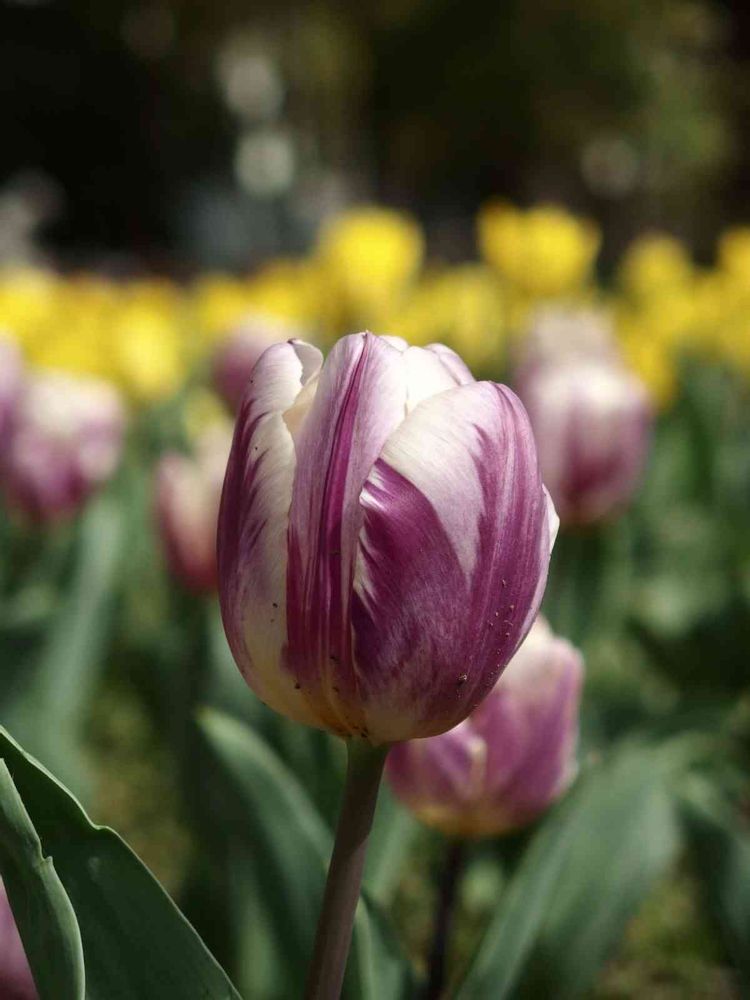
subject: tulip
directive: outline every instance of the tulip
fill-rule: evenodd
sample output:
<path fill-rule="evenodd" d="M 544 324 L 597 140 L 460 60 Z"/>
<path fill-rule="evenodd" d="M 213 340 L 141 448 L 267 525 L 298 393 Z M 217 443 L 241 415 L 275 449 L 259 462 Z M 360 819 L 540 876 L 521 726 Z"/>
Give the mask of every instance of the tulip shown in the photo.
<path fill-rule="evenodd" d="M 6 443 L 9 439 L 14 419 L 14 415 L 22 392 L 24 374 L 20 350 L 11 339 L 0 336 L 0 463 Z"/>
<path fill-rule="evenodd" d="M 190 456 L 175 452 L 164 454 L 158 464 L 156 476 L 156 516 L 170 572 L 194 593 L 210 593 L 217 587 L 216 542 L 219 503 L 231 440 L 230 432 L 222 425 L 215 425 L 206 430 L 197 441 L 195 455 Z"/>
<path fill-rule="evenodd" d="M 527 409 L 537 442 L 541 471 L 563 524 L 584 526 L 610 519 L 629 503 L 641 479 L 649 446 L 652 411 L 647 390 L 640 380 L 619 363 L 594 358 L 565 363 L 540 365 L 522 379 L 517 389 Z"/>
<path fill-rule="evenodd" d="M 523 407 L 510 389 L 488 382 L 475 382 L 462 360 L 447 347 L 409 348 L 404 341 L 365 334 L 347 336 L 336 344 L 324 364 L 319 350 L 297 340 L 269 348 L 255 366 L 237 420 L 220 509 L 218 539 L 219 589 L 225 630 L 236 661 L 249 685 L 273 708 L 290 718 L 346 736 L 349 768 L 308 983 L 308 997 L 333 1000 L 339 995 L 382 769 L 391 743 L 450 730 L 482 701 L 528 631 L 543 595 L 556 518 L 539 476 L 533 436 Z"/>
<path fill-rule="evenodd" d="M 449 836 L 469 838 L 501 834 L 527 826 L 565 792 L 575 776 L 578 715 L 583 672 L 582 656 L 569 642 L 554 635 L 545 620 L 539 618 L 486 700 L 465 720 L 449 732 L 427 739 L 401 743 L 391 750 L 385 771 L 396 796 L 425 823 Z"/>
<path fill-rule="evenodd" d="M 528 331 L 517 352 L 516 382 L 520 385 L 525 377 L 541 365 L 556 365 L 590 360 L 594 358 L 614 362 L 620 360 L 612 319 L 605 311 L 593 308 L 576 308 L 557 305 L 548 305 L 538 308 L 532 316 Z"/>
<path fill-rule="evenodd" d="M 38 996 L 23 946 L 2 881 L 0 881 L 0 997 L 4 1000 L 35 1000 Z"/>
<path fill-rule="evenodd" d="M 125 422 L 125 414 L 119 395 L 111 385 L 92 378 L 75 376 L 60 372 L 38 372 L 28 377 L 16 410 L 13 430 L 6 451 L 3 472 L 3 485 L 11 503 L 35 520 L 44 521 L 68 515 L 77 510 L 95 489 L 111 477 L 120 459 Z"/>
<path fill-rule="evenodd" d="M 218 534 L 219 584 L 224 623 L 233 654 L 247 682 L 269 706 L 290 718 L 346 736 L 360 735 L 377 745 L 449 730 L 480 703 L 524 637 L 536 614 L 545 584 L 554 515 L 540 480 L 533 439 L 523 406 L 507 387 L 474 380 L 457 355 L 446 347 L 409 348 L 401 341 L 364 334 L 342 338 L 323 365 L 318 349 L 295 341 L 271 347 L 257 363 L 239 414 L 224 487 Z"/>
<path fill-rule="evenodd" d="M 233 411 L 237 412 L 243 396 L 245 388 L 256 363 L 265 350 L 273 344 L 290 339 L 296 333 L 289 324 L 277 319 L 260 316 L 253 316 L 245 319 L 239 326 L 235 327 L 226 339 L 220 343 L 214 354 L 212 368 L 212 379 L 215 389 L 224 399 Z"/>

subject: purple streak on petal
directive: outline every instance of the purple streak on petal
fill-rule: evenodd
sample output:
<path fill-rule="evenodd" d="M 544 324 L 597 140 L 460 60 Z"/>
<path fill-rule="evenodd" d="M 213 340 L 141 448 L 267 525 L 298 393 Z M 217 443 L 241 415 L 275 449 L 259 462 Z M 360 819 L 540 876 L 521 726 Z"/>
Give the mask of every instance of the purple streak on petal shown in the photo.
<path fill-rule="evenodd" d="M 286 638 L 286 591 L 288 518 L 295 464 L 294 445 L 283 415 L 294 403 L 304 385 L 314 378 L 323 358 L 316 348 L 298 341 L 273 346 L 264 353 L 254 369 L 238 416 L 220 504 L 217 547 L 219 589 L 223 622 L 232 653 L 246 680 L 259 696 L 284 714 L 315 725 L 315 718 L 302 698 L 296 696 L 292 680 L 280 670 Z"/>
<path fill-rule="evenodd" d="M 393 741 L 442 732 L 458 724 L 487 694 L 532 624 L 544 589 L 551 544 L 547 500 L 541 485 L 532 434 L 521 402 L 507 388 L 490 383 L 474 383 L 439 394 L 416 408 L 389 441 L 361 493 L 364 513 L 352 614 L 356 640 L 357 675 L 369 730 L 376 740 Z"/>
<path fill-rule="evenodd" d="M 300 431 L 295 437 L 297 464 L 289 520 L 289 567 L 287 587 L 288 627 L 287 665 L 304 690 L 310 692 L 319 709 L 327 704 L 325 725 L 349 733 L 363 725 L 352 664 L 350 615 L 351 591 L 357 545 L 363 514 L 358 502 L 362 486 L 387 437 L 405 416 L 407 385 L 402 352 L 371 333 L 344 337 L 332 350 L 321 373 L 315 399 Z"/>

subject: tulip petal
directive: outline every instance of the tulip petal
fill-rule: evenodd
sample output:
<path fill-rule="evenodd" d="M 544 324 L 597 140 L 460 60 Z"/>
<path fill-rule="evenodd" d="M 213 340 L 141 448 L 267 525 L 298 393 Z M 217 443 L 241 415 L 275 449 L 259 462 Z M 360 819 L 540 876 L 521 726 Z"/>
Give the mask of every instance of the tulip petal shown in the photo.
<path fill-rule="evenodd" d="M 451 375 L 455 384 L 460 385 L 473 383 L 475 380 L 473 375 L 468 367 L 458 354 L 446 345 L 439 343 L 434 343 L 426 346 L 425 350 L 429 351 L 437 355 L 440 359 L 442 363 Z"/>
<path fill-rule="evenodd" d="M 305 703 L 294 689 L 294 679 L 280 669 L 287 631 L 286 620 L 287 532 L 295 464 L 294 444 L 283 414 L 292 407 L 303 387 L 314 377 L 322 362 L 322 354 L 310 345 L 296 341 L 269 347 L 256 364 L 239 411 L 223 489 L 218 526 L 218 569 L 222 616 L 230 647 L 243 675 L 255 692 L 274 708 L 299 721 L 315 723 Z"/>
<path fill-rule="evenodd" d="M 486 382 L 468 384 L 440 393 L 417 406 L 387 441 L 361 493 L 364 518 L 356 570 L 352 611 L 357 679 L 370 738 L 383 742 L 436 734 L 455 726 L 484 698 L 530 628 L 542 597 L 552 541 L 547 497 L 541 485 L 532 433 L 520 400 L 505 387 Z"/>
<path fill-rule="evenodd" d="M 367 333 L 345 337 L 335 345 L 321 371 L 316 394 L 303 423 L 295 435 L 297 462 L 289 520 L 288 625 L 287 666 L 318 715 L 318 724 L 349 735 L 362 727 L 352 663 L 350 616 L 351 592 L 358 537 L 364 515 L 358 501 L 365 480 L 390 433 L 405 419 L 408 380 L 402 352 L 382 338 Z"/>

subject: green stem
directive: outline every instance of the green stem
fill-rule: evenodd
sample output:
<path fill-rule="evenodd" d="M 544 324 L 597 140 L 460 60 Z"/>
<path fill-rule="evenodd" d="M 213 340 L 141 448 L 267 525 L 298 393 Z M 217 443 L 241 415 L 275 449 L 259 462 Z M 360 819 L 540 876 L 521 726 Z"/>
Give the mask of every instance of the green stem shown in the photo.
<path fill-rule="evenodd" d="M 457 837 L 447 842 L 439 890 L 433 934 L 433 939 L 428 968 L 428 977 L 424 1000 L 438 1000 L 443 994 L 445 982 L 445 972 L 459 884 L 463 870 L 465 855 L 465 841 Z"/>
<path fill-rule="evenodd" d="M 356 908 L 359 897 L 368 839 L 374 815 L 382 773 L 389 747 L 373 747 L 366 743 L 349 740 L 347 744 L 348 762 L 343 799 L 316 937 L 306 990 L 306 1000 L 339 1000 L 351 939 Z"/>

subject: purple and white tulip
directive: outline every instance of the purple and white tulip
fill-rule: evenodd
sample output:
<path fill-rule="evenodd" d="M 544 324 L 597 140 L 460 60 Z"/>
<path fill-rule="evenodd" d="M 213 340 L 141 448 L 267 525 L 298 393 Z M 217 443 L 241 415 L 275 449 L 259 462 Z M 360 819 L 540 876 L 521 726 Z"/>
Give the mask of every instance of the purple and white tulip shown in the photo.
<path fill-rule="evenodd" d="M 0 880 L 0 997 L 4 1000 L 37 1000 L 38 995 L 31 972 L 4 886 Z"/>
<path fill-rule="evenodd" d="M 156 470 L 156 516 L 170 572 L 194 593 L 209 593 L 217 588 L 216 544 L 218 514 L 222 488 L 231 442 L 231 434 L 225 426 L 217 425 L 205 431 L 198 441 L 193 457 L 173 451 L 162 456 Z"/>
<path fill-rule="evenodd" d="M 219 516 L 218 549 L 219 587 L 224 625 L 234 657 L 249 686 L 271 707 L 297 721 L 382 745 L 451 729 L 481 703 L 528 632 L 541 602 L 556 525 L 555 513 L 541 482 L 532 432 L 523 405 L 507 387 L 475 381 L 459 357 L 446 347 L 412 348 L 401 340 L 364 333 L 340 339 L 324 363 L 318 349 L 298 340 L 270 347 L 256 365 L 238 415 Z"/>
<path fill-rule="evenodd" d="M 286 341 L 299 334 L 286 323 L 277 319 L 261 316 L 249 317 L 233 330 L 229 334 L 217 347 L 212 362 L 212 381 L 216 390 L 234 412 L 238 410 L 248 381 L 256 363 L 265 350 L 273 344 Z"/>
<path fill-rule="evenodd" d="M 520 385 L 526 375 L 532 373 L 540 366 L 585 362 L 595 359 L 605 362 L 617 363 L 620 358 L 612 317 L 602 309 L 558 305 L 541 306 L 533 315 L 526 335 L 519 343 L 516 364 L 516 379 Z"/>
<path fill-rule="evenodd" d="M 449 836 L 474 837 L 502 834 L 529 824 L 567 790 L 577 772 L 576 755 L 579 706 L 584 667 L 580 653 L 565 640 L 555 636 L 545 621 L 539 618 L 489 696 L 468 718 L 450 731 L 429 739 L 404 742 L 391 749 L 385 771 L 396 796 L 424 822 Z"/>
<path fill-rule="evenodd" d="M 3 453 L 11 434 L 14 417 L 22 392 L 24 379 L 24 368 L 20 350 L 13 340 L 3 337 L 0 333 L 0 466 L 2 463 Z"/>
<path fill-rule="evenodd" d="M 649 448 L 652 412 L 646 388 L 637 377 L 617 362 L 594 359 L 553 365 L 541 365 L 522 378 L 518 388 L 535 434 L 542 474 L 563 524 L 590 525 L 616 516 L 630 501 L 641 480 Z"/>
<path fill-rule="evenodd" d="M 3 465 L 3 485 L 10 502 L 36 521 L 46 521 L 68 515 L 79 509 L 86 499 L 114 473 L 120 458 L 125 425 L 125 412 L 117 391 L 107 383 L 91 378 L 50 371 L 29 374 L 15 412 L 14 422 Z"/>

